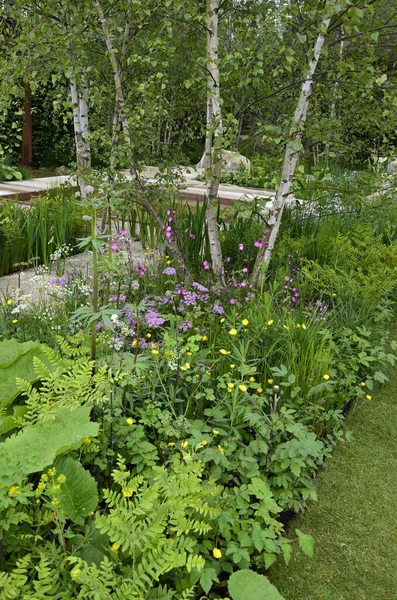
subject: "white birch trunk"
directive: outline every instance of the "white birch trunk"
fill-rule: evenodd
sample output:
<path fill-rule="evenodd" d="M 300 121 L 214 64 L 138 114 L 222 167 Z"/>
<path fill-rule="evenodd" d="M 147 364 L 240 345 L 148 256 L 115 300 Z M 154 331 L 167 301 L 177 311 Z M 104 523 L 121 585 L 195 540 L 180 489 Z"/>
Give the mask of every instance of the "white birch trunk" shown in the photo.
<path fill-rule="evenodd" d="M 219 280 L 223 281 L 223 263 L 218 225 L 214 208 L 214 204 L 217 200 L 222 166 L 222 120 L 220 100 L 220 82 L 218 62 L 218 22 L 219 0 L 207 0 L 207 68 L 208 72 L 207 83 L 207 121 L 204 160 L 205 175 L 208 231 L 212 268 L 214 273 Z"/>
<path fill-rule="evenodd" d="M 91 151 L 88 139 L 89 135 L 88 120 L 88 96 L 87 89 L 84 85 L 83 93 L 79 93 L 75 80 L 70 79 L 70 87 L 72 103 L 74 129 L 76 152 L 76 157 L 78 176 L 78 180 L 81 197 L 86 198 L 86 183 L 84 179 L 84 170 L 91 168 Z"/>
<path fill-rule="evenodd" d="M 281 180 L 274 199 L 272 210 L 262 237 L 262 246 L 259 250 L 252 275 L 252 284 L 257 284 L 264 276 L 264 272 L 270 261 L 279 229 L 283 212 L 290 192 L 291 186 L 301 151 L 301 142 L 313 85 L 313 79 L 325 39 L 325 35 L 330 23 L 330 18 L 325 18 L 322 23 L 314 48 L 314 55 L 309 64 L 309 74 L 302 84 L 299 98 L 293 119 L 283 161 Z"/>

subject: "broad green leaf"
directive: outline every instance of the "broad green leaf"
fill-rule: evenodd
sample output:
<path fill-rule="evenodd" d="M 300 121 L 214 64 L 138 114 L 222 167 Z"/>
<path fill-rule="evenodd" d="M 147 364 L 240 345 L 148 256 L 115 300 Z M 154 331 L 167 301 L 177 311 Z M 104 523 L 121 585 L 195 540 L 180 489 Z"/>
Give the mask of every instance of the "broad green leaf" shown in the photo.
<path fill-rule="evenodd" d="M 298 535 L 299 545 L 302 550 L 308 557 L 312 558 L 313 556 L 315 542 L 313 537 L 310 535 L 304 533 L 298 529 L 295 529 L 296 534 Z"/>
<path fill-rule="evenodd" d="M 17 383 L 17 378 L 22 378 L 30 383 L 38 382 L 39 378 L 33 367 L 33 360 L 36 356 L 48 366 L 48 362 L 43 352 L 43 348 L 39 342 L 31 342 L 19 343 L 15 339 L 0 341 L 0 379 L 1 383 L 0 390 L 0 408 L 4 408 L 10 404 L 19 394 L 19 389 Z"/>
<path fill-rule="evenodd" d="M 231 576 L 228 583 L 228 590 L 233 600 L 284 600 L 283 596 L 278 591 L 275 586 L 273 586 L 265 576 L 256 573 L 247 569 L 246 569 L 235 572 Z"/>
<path fill-rule="evenodd" d="M 0 507 L 5 499 L 8 489 L 13 485 L 21 485 L 29 474 L 41 471 L 52 464 L 57 456 L 80 446 L 83 439 L 97 435 L 99 426 L 95 423 L 90 422 L 90 406 L 83 406 L 72 412 L 67 408 L 60 408 L 54 420 L 27 426 L 17 433 L 6 439 L 0 446 Z"/>
<path fill-rule="evenodd" d="M 54 463 L 58 474 L 62 474 L 66 477 L 66 481 L 61 485 L 61 490 L 59 496 L 60 506 L 67 517 L 76 522 L 80 522 L 81 518 L 87 516 L 97 508 L 98 502 L 97 484 L 95 480 L 89 472 L 84 469 L 80 462 L 69 456 L 59 456 Z"/>

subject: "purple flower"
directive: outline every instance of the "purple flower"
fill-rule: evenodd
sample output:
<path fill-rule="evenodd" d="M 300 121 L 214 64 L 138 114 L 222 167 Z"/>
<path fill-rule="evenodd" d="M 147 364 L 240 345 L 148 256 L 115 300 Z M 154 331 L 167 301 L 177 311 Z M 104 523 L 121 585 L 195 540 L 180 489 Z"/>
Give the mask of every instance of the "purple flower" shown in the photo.
<path fill-rule="evenodd" d="M 119 232 L 119 236 L 123 236 L 126 235 L 126 230 L 120 230 Z"/>
<path fill-rule="evenodd" d="M 210 268 L 209 265 L 210 264 L 206 261 L 204 261 L 203 264 L 204 269 L 207 270 Z"/>
<path fill-rule="evenodd" d="M 243 268 L 242 271 L 244 273 L 248 273 L 248 268 Z"/>
<path fill-rule="evenodd" d="M 220 315 L 222 315 L 224 314 L 224 310 L 222 306 L 220 305 L 214 305 L 213 310 Z"/>
<path fill-rule="evenodd" d="M 172 267 L 168 267 L 163 270 L 163 274 L 170 275 L 176 275 L 176 269 Z"/>
<path fill-rule="evenodd" d="M 165 320 L 155 311 L 151 309 L 150 309 L 145 316 L 147 324 L 150 327 L 156 327 L 160 325 L 164 324 Z"/>
<path fill-rule="evenodd" d="M 195 288 L 199 291 L 202 292 L 208 292 L 209 290 L 207 288 L 196 282 L 193 282 L 192 285 Z"/>
<path fill-rule="evenodd" d="M 192 328 L 193 326 L 191 322 L 186 320 L 179 328 L 181 331 L 186 332 L 187 330 Z"/>

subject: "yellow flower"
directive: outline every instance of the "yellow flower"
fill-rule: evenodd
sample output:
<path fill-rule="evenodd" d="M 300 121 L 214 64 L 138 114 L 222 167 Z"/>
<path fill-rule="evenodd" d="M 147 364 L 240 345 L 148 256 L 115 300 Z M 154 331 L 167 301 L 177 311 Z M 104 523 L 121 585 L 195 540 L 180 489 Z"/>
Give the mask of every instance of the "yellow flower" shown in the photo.
<path fill-rule="evenodd" d="M 304 323 L 301 325 L 302 329 L 306 330 L 307 328 L 305 324 Z"/>
<path fill-rule="evenodd" d="M 208 441 L 206 440 L 202 440 L 201 443 L 203 446 L 204 446 L 208 444 Z"/>
<path fill-rule="evenodd" d="M 59 499 L 55 497 L 51 500 L 51 505 L 56 506 L 59 504 Z"/>
<path fill-rule="evenodd" d="M 220 353 L 223 355 L 229 355 L 230 353 L 231 352 L 224 349 L 220 349 Z"/>
<path fill-rule="evenodd" d="M 120 546 L 120 544 L 114 543 L 111 548 L 112 548 L 113 551 L 117 552 L 119 550 Z"/>
<path fill-rule="evenodd" d="M 274 322 L 274 320 L 269 320 L 267 323 L 268 326 L 271 326 Z"/>
<path fill-rule="evenodd" d="M 235 384 L 231 382 L 228 382 L 227 386 L 229 389 L 233 389 L 235 386 Z"/>
<path fill-rule="evenodd" d="M 324 380 L 328 381 L 330 377 L 328 374 L 324 374 L 323 377 Z"/>
<path fill-rule="evenodd" d="M 185 365 L 181 366 L 181 370 L 185 371 L 189 369 L 190 367 L 190 363 L 186 362 L 188 363 L 185 363 Z"/>
<path fill-rule="evenodd" d="M 133 494 L 133 490 L 132 492 L 131 488 L 127 488 L 124 490 L 122 490 L 122 493 L 125 498 L 128 498 L 132 496 Z"/>
<path fill-rule="evenodd" d="M 223 318 L 219 321 L 222 323 L 225 322 L 225 318 Z"/>
<path fill-rule="evenodd" d="M 175 442 L 170 442 L 169 441 L 168 446 L 171 447 L 175 446 Z"/>
<path fill-rule="evenodd" d="M 62 474 L 58 476 L 57 481 L 60 483 L 64 483 L 66 480 L 66 476 L 63 474 Z"/>
<path fill-rule="evenodd" d="M 81 573 L 81 569 L 76 568 L 72 570 L 70 574 L 72 578 L 73 579 L 77 578 L 80 573 Z"/>
<path fill-rule="evenodd" d="M 282 327 L 288 331 L 290 330 L 290 327 L 286 325 L 282 325 L 284 326 Z"/>
<path fill-rule="evenodd" d="M 53 467 L 52 468 L 48 470 L 48 475 L 53 476 L 56 474 L 56 469 L 57 468 Z"/>
<path fill-rule="evenodd" d="M 257 393 L 262 393 L 263 391 L 263 390 L 260 386 L 257 390 Z"/>
<path fill-rule="evenodd" d="M 365 385 L 365 382 L 361 382 L 361 384 L 359 384 L 363 387 L 365 387 L 366 383 Z"/>
<path fill-rule="evenodd" d="M 236 368 L 235 367 L 235 364 L 231 364 L 230 367 L 232 369 Z"/>
<path fill-rule="evenodd" d="M 222 449 L 221 445 L 218 445 L 217 448 L 219 452 L 223 454 L 224 452 L 223 447 Z"/>
<path fill-rule="evenodd" d="M 46 481 L 48 480 L 48 475 L 46 474 L 42 474 L 41 476 L 41 480 Z"/>
<path fill-rule="evenodd" d="M 202 336 L 202 341 L 208 341 L 208 337 L 206 336 Z"/>
<path fill-rule="evenodd" d="M 19 321 L 17 319 L 13 319 L 12 322 L 14 324 L 15 324 Z"/>
<path fill-rule="evenodd" d="M 188 357 L 192 356 L 192 352 L 187 352 L 187 356 L 190 356 Z"/>
<path fill-rule="evenodd" d="M 229 332 L 230 335 L 237 335 L 237 330 L 234 328 L 232 328 Z"/>
<path fill-rule="evenodd" d="M 132 347 L 135 347 L 137 344 L 138 343 L 137 340 L 133 340 L 133 342 L 131 344 Z"/>
<path fill-rule="evenodd" d="M 366 397 L 367 400 L 371 400 L 372 398 L 372 396 L 367 394 Z"/>
<path fill-rule="evenodd" d="M 219 435 L 219 431 L 215 429 L 213 429 L 212 432 L 214 435 Z"/>
<path fill-rule="evenodd" d="M 134 422 L 132 418 L 128 418 L 127 417 L 126 422 L 128 425 L 132 425 Z"/>
<path fill-rule="evenodd" d="M 251 383 L 255 382 L 255 378 L 251 376 L 249 379 L 249 380 Z"/>
<path fill-rule="evenodd" d="M 187 441 L 185 441 L 181 443 L 181 447 L 184 448 L 186 448 L 189 444 L 189 442 Z"/>
<path fill-rule="evenodd" d="M 222 554 L 221 550 L 217 549 L 219 548 L 214 548 L 212 553 L 213 553 L 214 558 L 218 559 L 221 558 Z"/>
<path fill-rule="evenodd" d="M 338 295 L 336 293 L 332 293 L 332 297 L 336 297 Z"/>
<path fill-rule="evenodd" d="M 7 305 L 9 305 L 9 306 L 13 304 L 13 302 L 10 298 L 8 301 L 7 299 Z"/>
<path fill-rule="evenodd" d="M 274 380 L 272 379 L 268 379 L 267 382 L 269 385 L 272 385 Z"/>
<path fill-rule="evenodd" d="M 11 486 L 13 487 L 9 488 L 8 493 L 10 495 L 16 494 L 16 495 L 20 494 L 19 486 Z"/>
<path fill-rule="evenodd" d="M 91 443 L 91 438 L 83 438 L 82 441 L 82 443 L 88 444 Z"/>
<path fill-rule="evenodd" d="M 247 387 L 245 385 L 241 384 L 239 385 L 239 389 L 243 392 L 247 391 Z"/>
<path fill-rule="evenodd" d="M 250 323 L 249 322 L 248 319 L 243 319 L 242 322 L 243 325 L 246 326 Z"/>
<path fill-rule="evenodd" d="M 159 351 L 154 349 L 150 352 L 153 352 L 151 353 L 155 355 L 159 354 Z"/>
<path fill-rule="evenodd" d="M 149 333 L 147 333 L 146 336 L 148 339 L 151 338 L 151 334 Z"/>

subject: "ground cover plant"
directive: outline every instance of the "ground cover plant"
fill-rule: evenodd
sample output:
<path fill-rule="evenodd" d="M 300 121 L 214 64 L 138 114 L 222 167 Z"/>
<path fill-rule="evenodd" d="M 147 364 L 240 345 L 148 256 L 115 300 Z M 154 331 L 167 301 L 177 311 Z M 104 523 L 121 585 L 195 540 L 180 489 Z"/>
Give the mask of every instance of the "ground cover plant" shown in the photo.
<path fill-rule="evenodd" d="M 38 307 L 17 294 L 2 299 L 2 349 L 1 375 L 8 385 L 3 404 L 0 458 L 3 462 L 1 496 L 3 553 L 0 597 L 41 597 L 156 598 L 239 598 L 231 574 L 257 571 L 263 575 L 279 557 L 288 565 L 291 555 L 301 551 L 312 556 L 314 540 L 305 529 L 293 526 L 286 536 L 286 516 L 303 510 L 318 497 L 313 480 L 337 443 L 350 438 L 343 426 L 346 408 L 356 397 L 371 403 L 374 383 L 387 381 L 386 368 L 395 361 L 395 345 L 388 338 L 388 325 L 393 316 L 397 254 L 395 240 L 381 232 L 387 208 L 374 221 L 372 210 L 363 206 L 346 220 L 344 213 L 312 219 L 312 228 L 289 227 L 288 214 L 266 285 L 255 290 L 248 277 L 261 241 L 252 233 L 261 217 L 255 202 L 230 218 L 219 215 L 225 249 L 224 286 L 213 279 L 205 251 L 205 218 L 172 202 L 163 208 L 170 230 L 187 257 L 189 246 L 182 240 L 198 237 L 195 269 L 189 272 L 178 258 L 158 247 L 146 247 L 142 263 L 134 262 L 123 215 L 112 235 L 97 232 L 101 211 L 109 209 L 108 193 L 93 188 L 89 202 L 82 206 L 81 221 L 91 225 L 91 232 L 79 245 L 92 251 L 90 270 L 54 275 L 50 294 Z M 25 342 L 40 338 L 47 345 Z"/>

